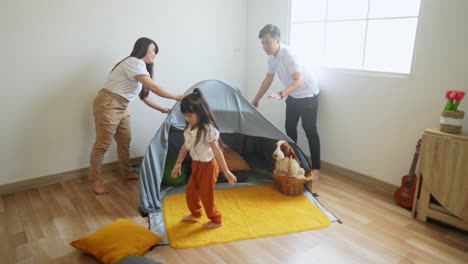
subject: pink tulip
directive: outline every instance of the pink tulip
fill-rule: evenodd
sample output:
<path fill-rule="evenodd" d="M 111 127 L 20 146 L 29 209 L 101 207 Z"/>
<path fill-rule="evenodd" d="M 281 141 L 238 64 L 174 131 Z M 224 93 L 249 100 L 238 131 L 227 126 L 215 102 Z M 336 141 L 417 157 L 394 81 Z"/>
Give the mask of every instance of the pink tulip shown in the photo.
<path fill-rule="evenodd" d="M 449 97 L 452 92 L 452 90 L 448 90 L 446 93 L 445 98 L 447 99 L 451 99 Z"/>
<path fill-rule="evenodd" d="M 454 96 L 455 101 L 456 101 L 460 102 L 464 97 L 465 96 L 465 92 L 461 91 L 457 91 L 455 97 Z"/>
<path fill-rule="evenodd" d="M 454 91 L 452 90 L 449 95 L 448 99 L 455 99 L 455 98 L 457 95 L 457 91 Z"/>

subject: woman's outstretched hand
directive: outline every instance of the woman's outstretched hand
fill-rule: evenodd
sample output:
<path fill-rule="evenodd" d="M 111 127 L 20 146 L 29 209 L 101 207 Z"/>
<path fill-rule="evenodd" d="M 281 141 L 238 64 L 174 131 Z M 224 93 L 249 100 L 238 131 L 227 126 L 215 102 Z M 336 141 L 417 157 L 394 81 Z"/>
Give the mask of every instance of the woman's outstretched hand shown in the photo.
<path fill-rule="evenodd" d="M 177 101 L 181 101 L 185 96 L 184 94 L 179 94 L 181 95 L 176 95 L 176 99 Z"/>
<path fill-rule="evenodd" d="M 159 110 L 161 113 L 166 113 L 166 114 L 171 112 L 173 110 L 170 108 L 164 107 Z"/>

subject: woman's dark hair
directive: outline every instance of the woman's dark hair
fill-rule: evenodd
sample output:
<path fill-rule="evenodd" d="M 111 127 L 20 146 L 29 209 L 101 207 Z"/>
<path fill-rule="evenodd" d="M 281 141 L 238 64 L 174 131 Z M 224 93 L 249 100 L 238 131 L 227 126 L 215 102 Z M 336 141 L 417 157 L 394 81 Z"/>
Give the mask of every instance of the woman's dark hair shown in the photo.
<path fill-rule="evenodd" d="M 267 24 L 269 25 L 266 25 L 260 30 L 258 38 L 262 38 L 266 35 L 269 34 L 274 38 L 276 37 L 281 38 L 281 34 L 279 28 L 276 26 L 272 24 Z"/>
<path fill-rule="evenodd" d="M 140 37 L 135 43 L 132 51 L 130 55 L 119 62 L 113 67 L 112 72 L 121 62 L 130 57 L 134 57 L 140 59 L 144 57 L 145 57 L 147 51 L 149 46 L 152 44 L 156 45 L 155 46 L 155 53 L 158 54 L 159 50 L 159 48 L 155 41 L 145 37 Z M 142 89 L 139 95 L 141 99 L 146 98 L 149 94 L 149 90 L 144 87 L 142 87 Z M 149 73 L 151 78 L 153 77 L 153 64 L 146 64 L 146 69 L 147 69 Z"/>
<path fill-rule="evenodd" d="M 206 99 L 202 93 L 199 88 L 195 88 L 192 93 L 188 95 L 183 98 L 180 105 L 180 109 L 182 113 L 192 113 L 197 114 L 200 123 L 198 129 L 195 142 L 195 146 L 199 141 L 202 135 L 206 135 L 206 129 L 209 124 L 218 129 L 216 121 L 209 105 Z M 221 138 L 219 140 L 222 146 Z M 188 125 L 187 127 L 184 129 L 188 129 Z"/>

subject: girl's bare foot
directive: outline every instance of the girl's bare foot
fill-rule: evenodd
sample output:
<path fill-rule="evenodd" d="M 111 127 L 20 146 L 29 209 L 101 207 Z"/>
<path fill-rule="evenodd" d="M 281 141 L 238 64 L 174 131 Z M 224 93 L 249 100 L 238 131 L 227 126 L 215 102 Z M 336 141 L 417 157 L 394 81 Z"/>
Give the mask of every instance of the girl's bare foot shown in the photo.
<path fill-rule="evenodd" d="M 139 178 L 139 174 L 137 174 L 133 172 L 132 173 L 122 178 L 125 180 L 138 180 Z"/>
<path fill-rule="evenodd" d="M 195 221 L 199 219 L 200 219 L 200 217 L 196 217 L 190 214 L 191 215 L 187 215 L 183 216 L 184 217 L 180 220 L 183 221 Z"/>
<path fill-rule="evenodd" d="M 217 224 L 211 221 L 204 223 L 203 226 L 204 227 L 209 229 L 218 228 L 222 226 L 222 224 Z"/>
<path fill-rule="evenodd" d="M 92 183 L 93 190 L 96 194 L 100 195 L 107 194 L 108 192 L 108 191 L 99 181 L 95 181 L 93 182 Z"/>
<path fill-rule="evenodd" d="M 312 182 L 315 183 L 320 181 L 320 170 L 312 170 Z"/>

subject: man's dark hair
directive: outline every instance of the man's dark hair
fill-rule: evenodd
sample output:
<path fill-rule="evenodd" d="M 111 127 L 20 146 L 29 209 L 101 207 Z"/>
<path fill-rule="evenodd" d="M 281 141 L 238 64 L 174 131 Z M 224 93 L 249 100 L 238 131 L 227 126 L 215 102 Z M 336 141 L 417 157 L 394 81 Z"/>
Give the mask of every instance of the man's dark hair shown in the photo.
<path fill-rule="evenodd" d="M 272 24 L 269 24 L 265 26 L 260 30 L 259 35 L 258 37 L 261 38 L 265 36 L 266 34 L 270 34 L 272 37 L 276 37 L 281 38 L 281 34 L 279 28 L 276 26 Z"/>

